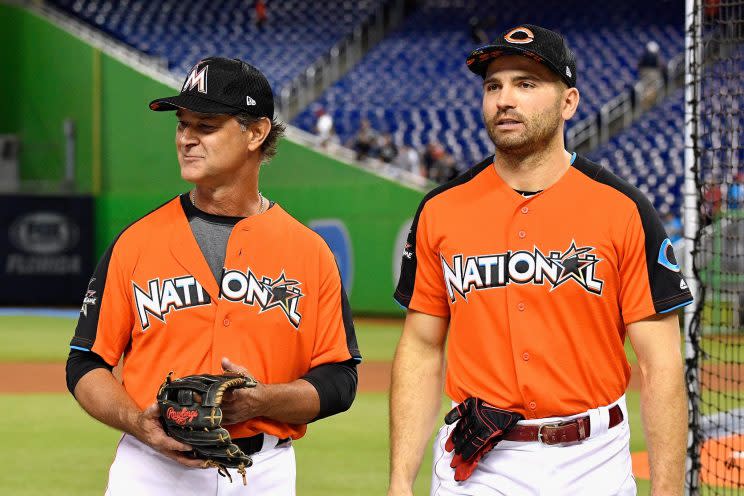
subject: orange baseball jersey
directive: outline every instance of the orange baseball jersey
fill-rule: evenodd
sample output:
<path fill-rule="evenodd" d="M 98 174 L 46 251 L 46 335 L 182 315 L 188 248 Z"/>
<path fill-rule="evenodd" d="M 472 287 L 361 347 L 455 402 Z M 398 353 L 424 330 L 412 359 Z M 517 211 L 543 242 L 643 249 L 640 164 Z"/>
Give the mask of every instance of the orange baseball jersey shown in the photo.
<path fill-rule="evenodd" d="M 200 373 L 222 373 L 221 358 L 226 355 L 235 363 L 243 365 L 262 383 L 284 383 L 296 380 L 318 365 L 360 359 L 350 311 L 333 254 L 320 236 L 294 219 L 277 204 L 260 215 L 244 218 L 235 225 L 228 240 L 221 281 L 216 281 L 193 235 L 181 202 L 177 197 L 139 220 L 123 231 L 101 259 L 90 284 L 71 346 L 96 353 L 113 367 L 123 355 L 123 385 L 139 407 L 143 409 L 154 402 L 158 388 L 170 370 L 177 377 Z M 246 437 L 262 432 L 280 437 L 300 438 L 306 430 L 305 425 L 291 425 L 263 418 L 258 418 L 227 428 L 234 437 Z"/>
<path fill-rule="evenodd" d="M 534 418 L 569 415 L 612 403 L 625 392 L 631 372 L 623 348 L 627 324 L 686 305 L 693 301 L 661 223 L 653 207 L 639 191 L 600 166 L 574 155 L 571 167 L 553 186 L 531 197 L 522 196 L 507 185 L 494 169 L 491 157 L 448 184 L 432 191 L 421 203 L 409 234 L 395 299 L 411 310 L 448 318 L 446 393 L 458 403 L 471 396 L 480 397 L 495 405 Z"/>

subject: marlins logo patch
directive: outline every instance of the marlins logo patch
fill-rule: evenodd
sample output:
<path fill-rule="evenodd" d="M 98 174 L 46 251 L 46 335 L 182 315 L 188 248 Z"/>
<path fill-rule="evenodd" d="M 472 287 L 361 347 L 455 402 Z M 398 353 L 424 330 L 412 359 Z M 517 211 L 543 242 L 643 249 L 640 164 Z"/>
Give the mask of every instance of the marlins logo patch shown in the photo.
<path fill-rule="evenodd" d="M 591 294 L 601 295 L 604 281 L 597 279 L 595 273 L 596 265 L 602 260 L 592 253 L 594 246 L 577 247 L 573 240 L 571 244 L 565 251 L 552 251 L 546 256 L 536 247 L 531 251 L 509 251 L 505 253 L 473 256 L 465 258 L 461 255 L 454 256 L 451 265 L 441 256 L 445 284 L 451 301 L 455 302 L 457 294 L 467 301 L 467 294 L 472 290 L 481 290 L 507 286 L 509 284 L 527 284 L 542 285 L 546 283 L 551 286 L 550 291 L 555 290 L 570 280 Z"/>

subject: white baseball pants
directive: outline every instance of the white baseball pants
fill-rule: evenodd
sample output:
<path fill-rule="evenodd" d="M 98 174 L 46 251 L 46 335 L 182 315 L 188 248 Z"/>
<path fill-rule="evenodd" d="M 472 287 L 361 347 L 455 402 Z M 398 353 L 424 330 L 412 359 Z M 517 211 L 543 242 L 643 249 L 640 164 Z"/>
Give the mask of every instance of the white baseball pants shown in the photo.
<path fill-rule="evenodd" d="M 251 455 L 254 464 L 246 470 L 247 486 L 244 486 L 242 476 L 234 469 L 229 469 L 232 477 L 232 484 L 227 477 L 220 476 L 215 468 L 202 469 L 186 467 L 168 458 L 131 436 L 124 434 L 118 446 L 115 458 L 110 469 L 106 496 L 150 496 L 161 496 L 167 494 L 183 496 L 202 496 L 206 495 L 223 496 L 295 496 L 296 475 L 295 456 L 291 442 L 276 447 L 277 437 L 266 435 L 262 451 Z"/>
<path fill-rule="evenodd" d="M 636 496 L 636 484 L 633 476 L 629 446 L 630 434 L 627 408 L 624 394 L 617 402 L 573 416 L 520 421 L 520 424 L 539 424 L 552 421 L 565 420 L 585 415 L 590 415 L 590 437 L 582 441 L 568 444 L 546 445 L 536 441 L 532 442 L 500 441 L 492 451 L 484 456 L 469 479 L 460 483 L 454 480 L 454 469 L 449 467 L 453 454 L 446 451 L 444 445 L 454 425 L 441 427 L 434 444 L 434 451 L 431 496 L 459 496 L 463 495 L 482 496 Z M 609 419 L 608 409 L 619 403 L 623 413 L 623 421 L 614 427 L 608 429 Z"/>

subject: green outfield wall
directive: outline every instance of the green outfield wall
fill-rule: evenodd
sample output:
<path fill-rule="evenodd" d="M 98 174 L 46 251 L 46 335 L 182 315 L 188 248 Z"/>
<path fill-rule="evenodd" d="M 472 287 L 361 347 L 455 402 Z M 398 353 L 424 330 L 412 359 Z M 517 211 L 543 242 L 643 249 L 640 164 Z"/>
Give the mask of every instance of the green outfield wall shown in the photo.
<path fill-rule="evenodd" d="M 0 53 L 2 57 L 0 84 L 0 134 L 11 133 L 20 135 L 21 178 L 28 180 L 61 180 L 63 176 L 64 150 L 63 120 L 70 118 L 77 123 L 77 145 L 79 169 L 77 180 L 84 189 L 90 188 L 91 136 L 92 49 L 62 31 L 51 28 L 46 22 L 17 8 L 0 4 Z"/>
<path fill-rule="evenodd" d="M 0 4 L 0 39 L 4 64 L 0 87 L 2 114 L 0 133 L 18 133 L 22 138 L 21 175 L 24 179 L 57 179 L 61 177 L 64 157 L 62 123 L 68 117 L 77 124 L 77 189 L 91 192 L 96 195 L 96 253 L 100 255 L 120 230 L 131 222 L 189 187 L 179 176 L 174 145 L 175 119 L 173 113 L 153 113 L 146 106 L 151 99 L 172 94 L 175 90 L 149 78 L 35 15 L 20 8 Z M 337 255 L 355 313 L 394 314 L 401 311 L 391 297 L 408 226 L 423 193 L 343 163 L 284 139 L 275 160 L 263 169 L 260 181 L 262 192 L 304 223 L 322 232 Z"/>

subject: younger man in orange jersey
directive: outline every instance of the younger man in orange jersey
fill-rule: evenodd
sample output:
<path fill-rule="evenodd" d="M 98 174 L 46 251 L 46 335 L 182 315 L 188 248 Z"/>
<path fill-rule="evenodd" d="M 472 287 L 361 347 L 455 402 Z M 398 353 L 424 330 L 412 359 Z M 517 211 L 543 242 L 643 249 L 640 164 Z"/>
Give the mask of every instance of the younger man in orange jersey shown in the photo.
<path fill-rule="evenodd" d="M 418 209 L 407 243 L 395 299 L 409 309 L 393 366 L 391 401 L 391 469 L 389 495 L 410 495 L 439 406 L 446 357 L 445 391 L 454 404 L 435 441 L 431 495 L 475 495 L 628 496 L 636 494 L 629 450 L 628 414 L 624 395 L 631 375 L 623 344 L 627 334 L 636 352 L 641 379 L 641 404 L 650 462 L 653 495 L 682 495 L 687 426 L 687 412 L 677 314 L 674 310 L 693 301 L 661 223 L 651 204 L 638 190 L 600 166 L 565 150 L 562 130 L 579 105 L 575 59 L 560 35 L 535 25 L 523 25 L 505 32 L 493 43 L 473 51 L 467 61 L 469 69 L 483 78 L 483 117 L 496 153 L 459 177 L 427 195 Z"/>
<path fill-rule="evenodd" d="M 201 373 L 248 372 L 259 381 L 258 387 L 227 394 L 223 402 L 223 425 L 227 425 L 234 443 L 254 460 L 247 474 L 250 495 L 295 495 L 295 465 L 292 441 L 304 435 L 307 423 L 348 409 L 355 395 L 357 381 L 356 364 L 361 360 L 348 304 L 332 252 L 321 238 L 259 192 L 259 165 L 271 158 L 285 127 L 274 119 L 273 92 L 261 71 L 237 59 L 213 57 L 199 61 L 190 72 L 179 95 L 150 102 L 152 111 L 176 110 L 177 123 L 175 141 L 182 178 L 196 186 L 125 228 L 102 257 L 86 294 L 67 365 L 67 386 L 84 409 L 96 419 L 124 432 L 109 474 L 107 495 L 177 494 L 181 495 L 246 494 L 243 485 L 219 476 L 217 470 L 201 470 L 203 462 L 183 455 L 190 447 L 166 436 L 159 421 L 155 396 L 162 381 L 171 369 L 176 377 Z M 110 372 L 123 356 L 123 385 Z"/>

